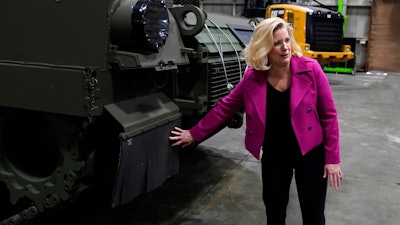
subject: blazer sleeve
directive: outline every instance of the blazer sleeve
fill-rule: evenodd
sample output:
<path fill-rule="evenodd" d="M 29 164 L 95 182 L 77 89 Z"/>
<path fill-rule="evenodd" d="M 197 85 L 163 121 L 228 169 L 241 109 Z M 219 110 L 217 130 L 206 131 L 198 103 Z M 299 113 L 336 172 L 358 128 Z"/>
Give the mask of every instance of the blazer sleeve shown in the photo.
<path fill-rule="evenodd" d="M 314 62 L 313 70 L 316 78 L 317 88 L 317 106 L 318 114 L 321 124 L 323 132 L 323 142 L 325 150 L 325 159 L 327 164 L 336 164 L 340 163 L 340 155 L 339 132 L 338 115 L 333 96 L 329 82 L 320 65 L 316 62 Z"/>
<path fill-rule="evenodd" d="M 243 108 L 244 104 L 243 97 L 243 87 L 246 81 L 246 74 L 248 70 L 246 70 L 244 75 L 244 79 L 238 83 L 238 85 L 225 97 L 220 100 L 215 107 L 214 107 L 207 113 L 205 117 L 200 120 L 197 124 L 190 129 L 190 133 L 196 141 L 201 141 L 208 136 L 221 125 L 226 121 L 232 117 L 236 112 Z"/>

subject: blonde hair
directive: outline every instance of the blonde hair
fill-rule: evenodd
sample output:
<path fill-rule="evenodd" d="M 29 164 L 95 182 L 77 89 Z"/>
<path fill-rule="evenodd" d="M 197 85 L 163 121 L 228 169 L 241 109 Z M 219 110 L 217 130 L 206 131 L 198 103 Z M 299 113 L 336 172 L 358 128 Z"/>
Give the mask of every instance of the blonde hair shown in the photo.
<path fill-rule="evenodd" d="M 268 70 L 271 66 L 266 64 L 268 64 L 267 54 L 272 50 L 274 46 L 273 33 L 280 29 L 286 28 L 289 34 L 290 41 L 291 45 L 292 55 L 298 57 L 302 56 L 302 51 L 300 47 L 297 43 L 294 37 L 293 29 L 291 28 L 290 24 L 286 22 L 282 19 L 278 17 L 274 17 L 272 18 L 268 18 L 260 22 L 256 27 L 254 31 L 251 39 L 249 43 L 243 51 L 242 55 L 246 61 L 247 65 L 253 67 L 258 70 Z"/>

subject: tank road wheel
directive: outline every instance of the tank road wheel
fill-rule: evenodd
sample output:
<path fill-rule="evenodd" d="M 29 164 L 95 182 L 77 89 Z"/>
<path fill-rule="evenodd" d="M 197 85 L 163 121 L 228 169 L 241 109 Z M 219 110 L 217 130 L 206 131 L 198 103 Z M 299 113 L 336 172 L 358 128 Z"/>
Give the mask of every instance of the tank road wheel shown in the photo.
<path fill-rule="evenodd" d="M 63 117 L 37 112 L 18 110 L 8 110 L 5 112 L 0 109 L 0 181 L 6 184 L 9 194 L 11 204 L 15 205 L 21 201 L 27 201 L 32 204 L 25 206 L 27 210 L 21 210 L 22 214 L 23 220 L 28 220 L 34 217 L 39 213 L 52 208 L 61 202 L 70 199 L 77 184 L 77 180 L 83 175 L 84 163 L 79 160 L 79 151 L 77 141 L 72 141 L 73 133 L 77 133 L 76 128 Z"/>

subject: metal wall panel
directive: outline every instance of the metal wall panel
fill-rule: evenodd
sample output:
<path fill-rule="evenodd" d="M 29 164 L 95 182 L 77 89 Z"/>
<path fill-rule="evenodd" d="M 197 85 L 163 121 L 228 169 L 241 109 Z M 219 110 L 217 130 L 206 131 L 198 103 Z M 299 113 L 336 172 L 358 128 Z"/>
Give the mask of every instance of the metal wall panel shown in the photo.
<path fill-rule="evenodd" d="M 244 0 L 200 0 L 200 8 L 201 8 L 207 12 L 221 13 L 221 14 L 238 16 L 242 15 Z"/>

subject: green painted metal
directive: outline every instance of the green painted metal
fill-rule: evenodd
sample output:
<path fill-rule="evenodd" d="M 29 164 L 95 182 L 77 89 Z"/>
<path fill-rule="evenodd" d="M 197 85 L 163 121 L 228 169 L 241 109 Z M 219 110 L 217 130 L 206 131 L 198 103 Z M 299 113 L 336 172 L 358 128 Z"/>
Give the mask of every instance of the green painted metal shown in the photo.
<path fill-rule="evenodd" d="M 332 67 L 324 66 L 323 70 L 326 72 L 339 73 L 345 73 L 352 74 L 354 70 L 353 68 L 339 67 Z"/>
<path fill-rule="evenodd" d="M 150 189 L 140 189 L 147 181 L 142 179 L 128 187 L 139 188 L 133 194 L 127 188 L 122 202 L 127 202 L 135 196 L 158 186 L 169 177 L 177 173 L 178 159 L 170 160 L 171 149 L 168 137 L 174 126 L 188 125 L 199 120 L 220 98 L 225 96 L 240 80 L 245 65 L 238 55 L 243 48 L 242 43 L 231 31 L 226 23 L 250 26 L 247 19 L 221 15 L 207 14 L 195 6 L 176 6 L 164 7 L 164 1 L 119 0 L 105 1 L 91 0 L 26 2 L 17 0 L 5 2 L 0 9 L 0 183 L 0 199 L 11 199 L 7 204 L 16 208 L 8 218 L 0 217 L 0 224 L 16 224 L 26 221 L 59 205 L 66 204 L 88 188 L 109 181 L 120 171 L 142 167 L 139 177 L 146 173 L 147 180 L 153 180 Z M 152 51 L 137 49 L 132 35 L 160 34 L 155 26 L 168 24 L 168 36 L 165 42 Z M 160 22 L 139 30 L 132 25 L 132 17 L 138 7 L 154 3 L 159 7 L 146 15 L 158 17 Z M 147 155 L 149 164 L 117 164 L 132 150 L 135 157 L 137 151 Z M 23 199 L 29 204 L 22 206 L 16 203 Z M 150 24 L 145 21 L 134 21 L 144 26 Z M 132 181 L 123 178 L 121 186 Z M 157 10 L 161 10 L 163 16 L 160 20 Z M 143 141 L 138 146 L 134 141 Z M 197 17 L 191 22 L 191 15 Z"/>
<path fill-rule="evenodd" d="M 343 0 L 338 0 L 338 13 L 339 11 L 342 15 L 343 13 Z"/>
<path fill-rule="evenodd" d="M 0 22 L 1 31 L 0 40 L 0 60 L 18 61 L 35 63 L 82 66 L 83 67 L 104 67 L 106 62 L 109 26 L 106 18 L 108 13 L 109 1 L 84 0 L 79 2 L 75 1 L 60 1 L 56 0 L 51 2 L 45 1 L 34 2 L 14 1 L 8 1 L 3 4 L 0 10 L 1 19 Z"/>
<path fill-rule="evenodd" d="M 229 29 L 227 23 L 232 23 L 241 25 L 245 26 L 249 26 L 246 20 L 236 18 L 238 17 L 228 16 L 223 16 L 216 14 L 208 14 L 207 20 L 205 26 L 206 24 L 206 29 L 204 29 L 195 37 L 200 43 L 204 43 L 207 47 L 210 53 L 216 53 L 220 50 L 223 52 L 235 52 L 235 51 L 239 52 L 243 50 L 243 47 L 239 41 Z"/>
<path fill-rule="evenodd" d="M 0 89 L 0 105 L 8 107 L 25 109 L 78 116 L 97 116 L 103 114 L 103 109 L 102 105 L 112 102 L 112 84 L 110 71 L 105 69 L 92 70 L 81 67 L 41 66 L 18 63 L 0 63 L 0 72 L 1 76 Z"/>
<path fill-rule="evenodd" d="M 171 121 L 178 120 L 181 116 L 179 109 L 174 102 L 162 93 L 154 94 L 126 100 L 107 105 L 105 105 L 106 110 L 111 113 L 116 120 L 120 123 L 123 128 L 120 138 L 125 140 L 163 125 Z"/>

